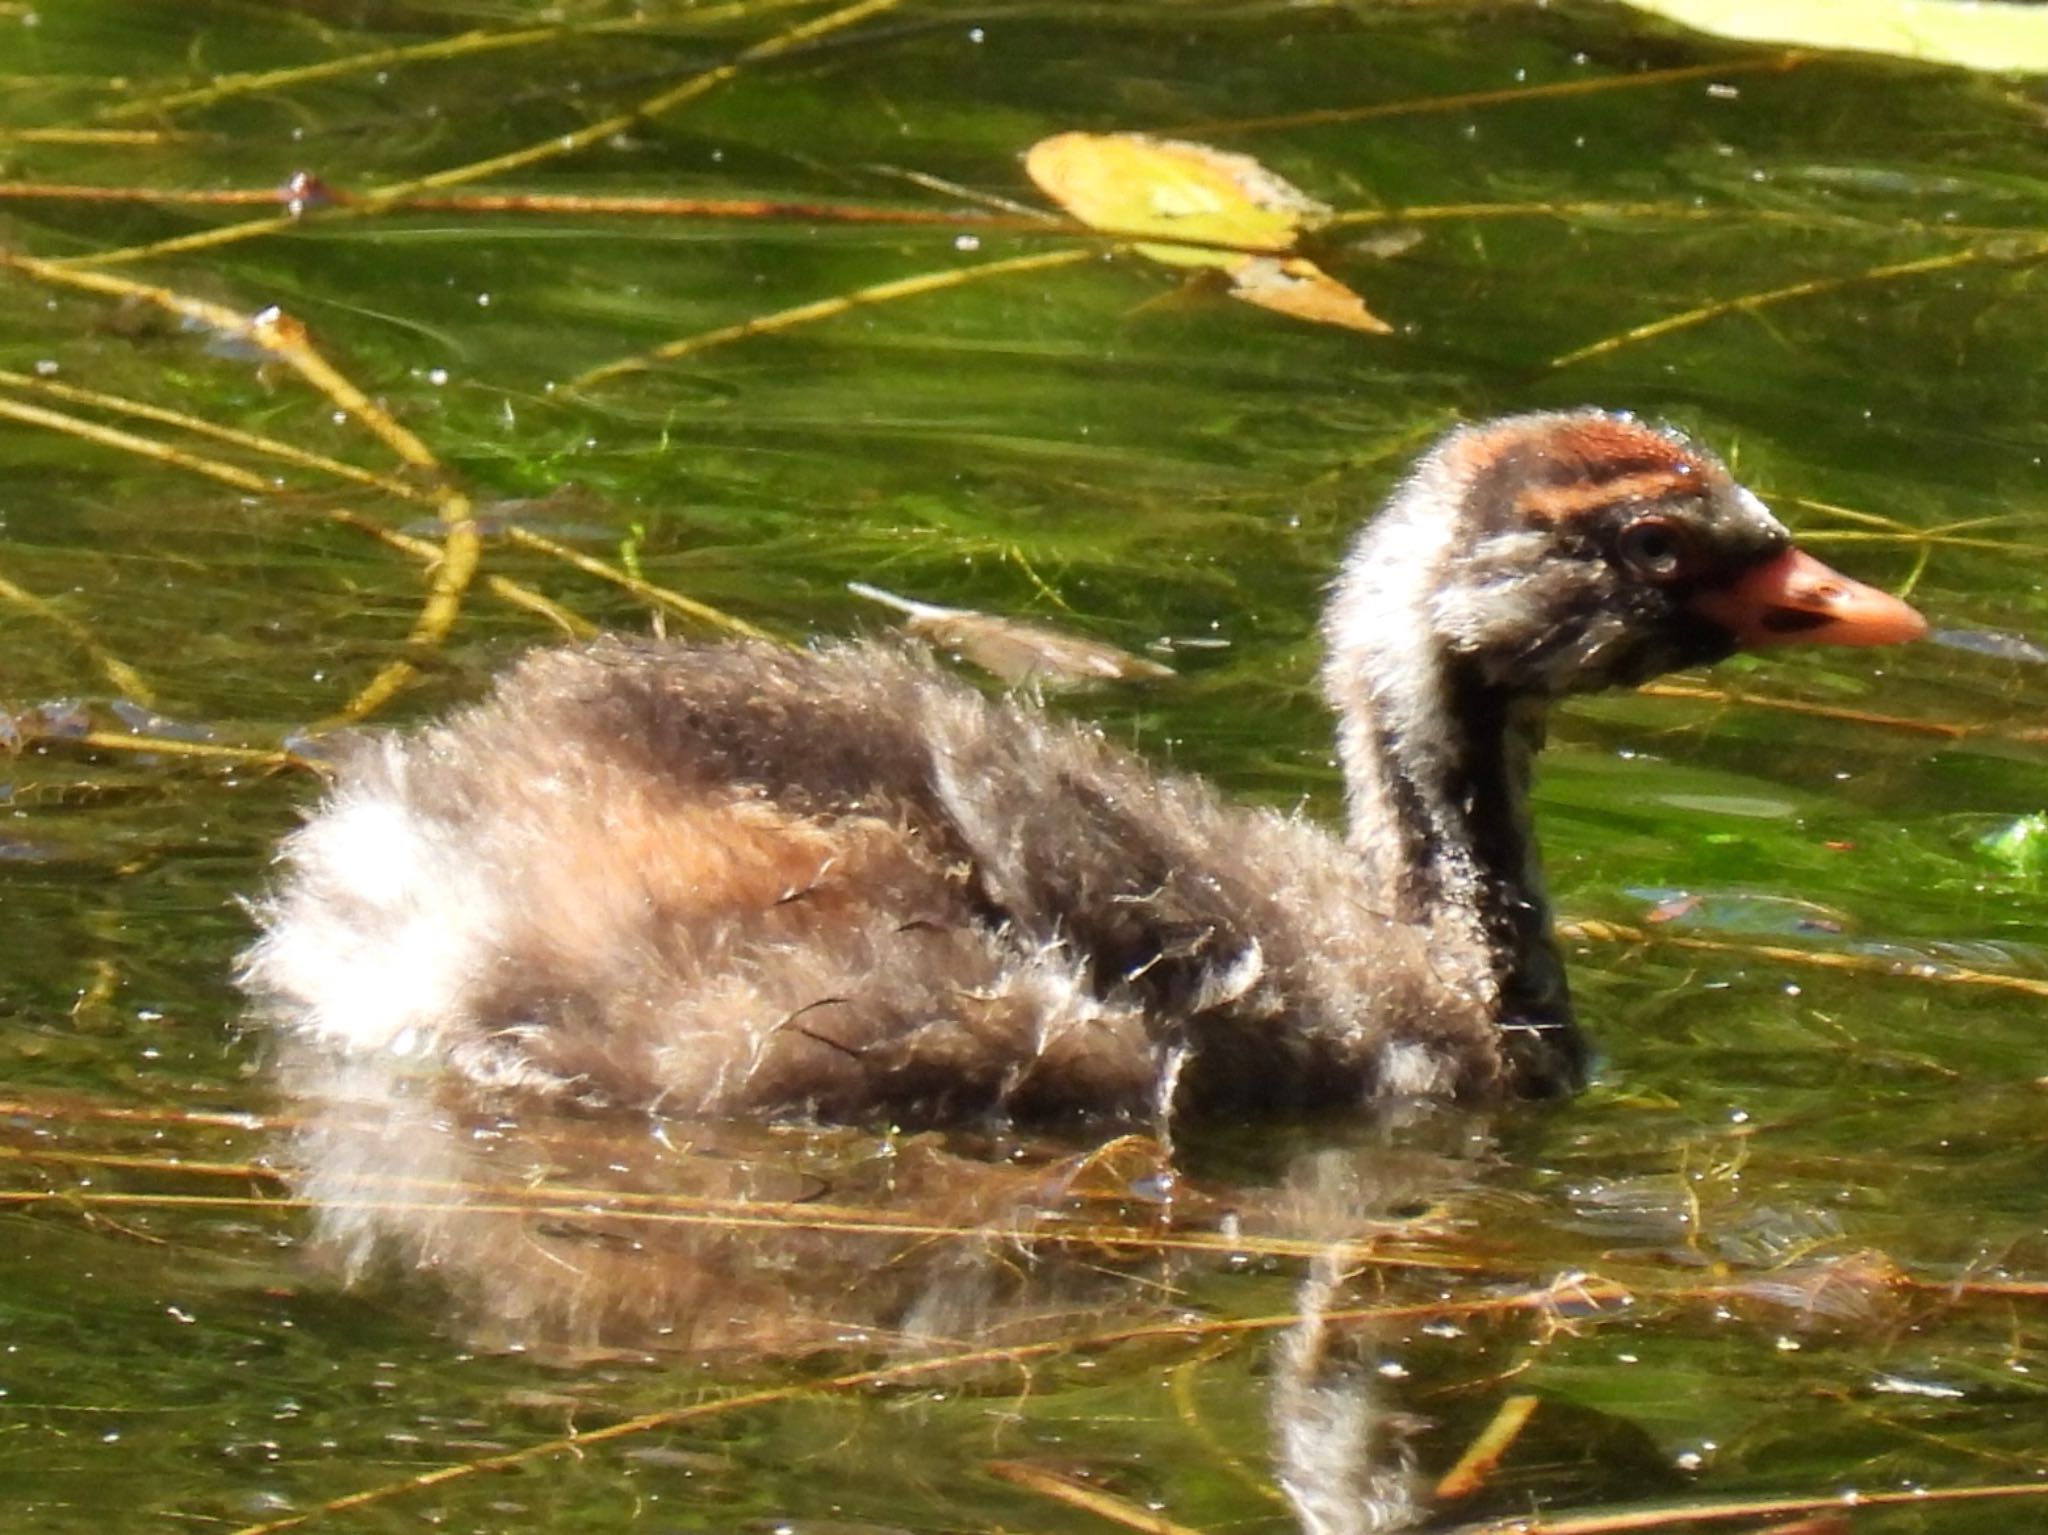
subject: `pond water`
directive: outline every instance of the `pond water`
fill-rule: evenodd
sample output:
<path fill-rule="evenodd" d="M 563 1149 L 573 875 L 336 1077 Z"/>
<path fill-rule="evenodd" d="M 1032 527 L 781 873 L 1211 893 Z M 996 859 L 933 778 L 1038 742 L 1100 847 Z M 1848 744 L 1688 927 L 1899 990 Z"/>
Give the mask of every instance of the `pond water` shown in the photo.
<path fill-rule="evenodd" d="M 2037 86 L 1865 57 L 1787 55 L 1682 34 L 1607 5 L 707 3 L 0 3 L 0 670 L 14 753 L 0 764 L 0 1522 L 8 1529 L 656 1530 L 1271 1529 L 1362 1529 L 1347 1424 L 1426 1490 L 1496 1424 L 1498 1463 L 1424 1501 L 1440 1524 L 1544 1514 L 1547 1529 L 1706 1504 L 1743 1530 L 1805 1498 L 1866 1501 L 1798 1529 L 1969 1531 L 2031 1521 L 2039 1504 L 1946 1499 L 1955 1489 L 2048 1486 L 2048 1234 L 2041 1219 L 2048 1054 L 2048 688 L 2043 95 Z M 1777 654 L 1562 710 L 1542 772 L 1539 824 L 1600 1073 L 1578 1102 L 1475 1120 L 1225 1127 L 1157 1146 L 549 1121 L 303 1125 L 229 979 L 272 848 L 319 783 L 296 763 L 342 715 L 395 724 L 473 696 L 509 656 L 581 624 L 698 634 L 738 621 L 791 639 L 887 624 L 846 582 L 1035 621 L 1171 662 L 1178 675 L 1053 703 L 1248 800 L 1338 812 L 1327 722 L 1312 690 L 1314 607 L 1346 535 L 1422 443 L 1454 419 L 1591 401 L 1674 421 L 1716 447 L 1832 562 L 1911 594 L 1942 634 L 1908 651 Z M 1021 152 L 1072 129 L 1161 132 L 1252 155 L 1343 215 L 1314 248 L 1395 330 L 1373 337 L 1268 314 L 1041 214 Z M 371 1262 L 344 1285 L 335 1251 L 378 1222 L 435 1232 L 440 1274 Z M 309 1134 L 353 1169 L 406 1157 L 412 1181 L 278 1177 Z M 666 346 L 652 366 L 577 380 Z"/>

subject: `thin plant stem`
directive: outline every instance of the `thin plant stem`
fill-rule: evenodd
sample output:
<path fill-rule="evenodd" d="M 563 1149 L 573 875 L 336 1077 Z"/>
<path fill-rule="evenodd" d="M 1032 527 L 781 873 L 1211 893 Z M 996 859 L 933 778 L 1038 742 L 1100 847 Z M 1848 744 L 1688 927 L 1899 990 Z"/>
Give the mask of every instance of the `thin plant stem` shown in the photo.
<path fill-rule="evenodd" d="M 740 339 L 782 332 L 869 306 L 956 288 L 978 281 L 1058 268 L 1100 258 L 1096 250 L 1066 248 L 894 279 L 666 343 L 647 352 L 597 366 L 570 380 L 570 390 L 585 390 L 597 384 Z"/>

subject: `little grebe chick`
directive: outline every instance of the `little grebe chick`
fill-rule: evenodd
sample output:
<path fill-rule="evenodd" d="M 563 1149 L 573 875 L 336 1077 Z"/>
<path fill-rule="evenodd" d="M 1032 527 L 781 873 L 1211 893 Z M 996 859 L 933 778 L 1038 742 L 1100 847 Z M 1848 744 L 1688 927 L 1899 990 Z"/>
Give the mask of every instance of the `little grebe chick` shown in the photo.
<path fill-rule="evenodd" d="M 1802 642 L 1885 644 L 1925 632 L 1912 608 L 1815 562 L 1717 459 L 1678 435 L 1617 414 L 1581 411 L 1516 416 L 1455 431 L 1433 448 L 1355 541 L 1325 617 L 1325 688 L 1337 712 L 1350 827 L 1341 838 L 1296 816 L 1233 806 L 1017 699 L 990 699 L 895 643 L 683 645 L 619 639 L 529 654 L 484 701 L 437 725 L 360 744 L 325 801 L 283 847 L 283 883 L 265 904 L 243 978 L 260 1012 L 314 1051 L 597 1107 L 930 1123 L 967 1116 L 1300 1110 L 1416 1093 L 1482 1101 L 1568 1090 L 1583 1063 L 1527 820 L 1530 770 L 1552 700 L 1720 659 L 1741 646 Z"/>

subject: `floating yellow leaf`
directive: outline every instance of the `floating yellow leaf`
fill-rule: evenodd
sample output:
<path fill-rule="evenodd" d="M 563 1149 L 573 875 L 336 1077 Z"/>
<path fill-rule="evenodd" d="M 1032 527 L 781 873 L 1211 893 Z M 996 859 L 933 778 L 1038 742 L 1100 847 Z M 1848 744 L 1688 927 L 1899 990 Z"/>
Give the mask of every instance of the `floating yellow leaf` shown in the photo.
<path fill-rule="evenodd" d="M 1328 216 L 1329 210 L 1247 156 L 1223 152 L 1199 144 L 1134 134 L 1096 134 L 1069 132 L 1040 141 L 1025 153 L 1024 166 L 1031 179 L 1069 214 L 1089 227 L 1241 249 L 1204 249 L 1202 244 L 1140 245 L 1144 254 L 1167 264 L 1228 269 L 1243 259 L 1243 250 L 1288 253 L 1303 226 Z"/>
<path fill-rule="evenodd" d="M 1154 235 L 1176 243 L 1137 242 L 1135 250 L 1165 264 L 1222 271 L 1237 298 L 1305 320 L 1375 333 L 1390 331 L 1351 290 L 1293 251 L 1299 235 L 1328 217 L 1330 210 L 1251 158 L 1200 144 L 1141 135 L 1069 132 L 1042 140 L 1025 153 L 1025 169 L 1036 184 L 1071 216 L 1094 229 L 1137 235 Z"/>
<path fill-rule="evenodd" d="M 2048 7 L 1995 0 L 1815 0 L 1629 0 L 1637 8 L 1717 36 L 1755 42 L 1878 53 L 1909 59 L 2004 73 L 2048 74 Z"/>

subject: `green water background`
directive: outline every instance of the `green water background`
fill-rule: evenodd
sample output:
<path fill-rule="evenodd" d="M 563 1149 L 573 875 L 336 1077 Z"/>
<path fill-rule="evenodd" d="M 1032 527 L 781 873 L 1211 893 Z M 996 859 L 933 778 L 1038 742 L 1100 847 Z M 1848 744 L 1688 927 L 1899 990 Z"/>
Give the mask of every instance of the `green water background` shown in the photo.
<path fill-rule="evenodd" d="M 1421 441 L 1456 418 L 1590 401 L 1674 421 L 1723 451 L 1824 557 L 1911 594 L 1952 643 L 1738 661 L 1690 682 L 1719 696 L 1608 696 L 1556 719 L 1539 804 L 1558 906 L 1651 935 L 1574 943 L 1574 985 L 1603 1055 L 1598 1087 L 1566 1112 L 1509 1117 L 1472 1185 L 1446 1193 L 1445 1227 L 1478 1268 L 1395 1293 L 1463 1296 L 1603 1274 L 1639 1293 L 1597 1316 L 1374 1331 L 1366 1346 L 1438 1471 L 1510 1392 L 1543 1401 L 1485 1509 L 2033 1481 L 2048 1472 L 2044 1323 L 2043 1168 L 2048 996 L 1982 978 L 2044 981 L 2043 592 L 2048 108 L 2039 86 L 1856 56 L 1794 58 L 1680 34 L 1605 5 L 961 4 L 921 0 L 741 67 L 686 104 L 477 184 L 491 189 L 972 210 L 968 192 L 1044 208 L 1018 163 L 1032 141 L 1068 129 L 1159 131 L 1251 154 L 1354 221 L 1317 248 L 1397 331 L 1371 338 L 1268 315 L 1073 233 L 459 208 L 321 217 L 213 247 L 106 259 L 278 209 L 0 196 L 0 246 L 253 314 L 278 305 L 477 500 L 484 573 L 527 584 L 591 622 L 644 631 L 649 603 L 498 531 L 515 524 L 789 638 L 880 625 L 847 580 L 1049 623 L 1173 661 L 1178 680 L 1058 703 L 1242 798 L 1337 813 L 1326 721 L 1312 693 L 1314 607 L 1346 534 Z M 303 1254 L 308 1218 L 265 1178 L 179 1169 L 270 1156 L 279 1102 L 228 978 L 271 847 L 315 790 L 305 774 L 50 739 L 90 727 L 264 748 L 299 739 L 398 658 L 421 673 L 378 717 L 397 723 L 462 699 L 550 625 L 478 584 L 432 649 L 409 652 L 426 567 L 343 517 L 440 539 L 433 507 L 15 383 L 0 399 L 118 425 L 279 483 L 252 491 L 18 416 L 0 422 L 0 694 L 27 743 L 0 767 L 0 1173 L 0 1522 L 11 1531 L 232 1529 L 640 1414 L 861 1362 L 541 1360 L 476 1347 L 425 1280 L 347 1291 Z M 574 135 L 826 11 L 803 6 L 157 3 L 0 4 L 0 181 L 169 191 L 276 190 L 298 172 L 351 194 Z M 318 1529 L 1096 1529 L 1099 1520 L 997 1479 L 992 1460 L 1047 1460 L 1202 1530 L 1291 1528 L 1266 1470 L 1268 1335 L 1091 1347 L 1016 1371 L 797 1397 L 320 1515 Z M 426 486 L 350 416 L 219 327 L 16 267 L 0 272 L 0 369 L 201 416 Z M 589 391 L 566 387 L 585 368 L 871 285 L 1078 246 L 1099 257 L 735 338 Z M 1176 1274 L 1161 1314 L 1214 1319 L 1287 1313 L 1299 1267 L 1265 1260 Z M 1325 1130 L 1226 1135 L 1188 1153 L 1204 1178 L 1258 1187 Z M 268 83 L 234 76 L 557 22 L 533 41 Z M 1859 1515 L 1857 1530 L 1999 1529 L 2035 1513 L 1969 1505 Z M 1763 299 L 1560 366 L 1589 343 L 1744 294 Z"/>

